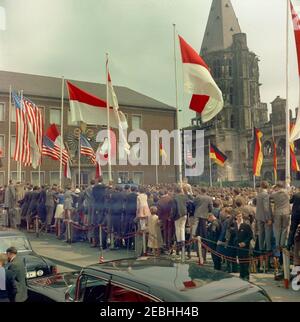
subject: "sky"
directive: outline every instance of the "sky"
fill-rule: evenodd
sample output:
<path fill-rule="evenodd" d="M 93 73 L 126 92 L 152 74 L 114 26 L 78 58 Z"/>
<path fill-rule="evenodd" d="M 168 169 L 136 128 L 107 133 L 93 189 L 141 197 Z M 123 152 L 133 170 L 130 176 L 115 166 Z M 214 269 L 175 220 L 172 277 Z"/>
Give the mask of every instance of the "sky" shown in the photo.
<path fill-rule="evenodd" d="M 63 76 L 68 79 L 105 83 L 105 54 L 109 53 L 111 74 L 114 85 L 125 86 L 175 107 L 174 51 L 173 24 L 175 22 L 177 31 L 196 51 L 200 50 L 212 0 L 54 0 L 0 0 L 0 70 L 4 70 L 58 77 Z M 286 98 L 286 0 L 231 0 L 243 32 L 247 34 L 249 49 L 257 54 L 260 59 L 261 100 L 269 104 L 279 95 Z M 298 106 L 299 91 L 295 45 L 291 20 L 289 26 L 289 104 L 292 109 Z M 180 113 L 181 126 L 189 125 L 194 113 L 188 111 L 189 96 L 184 95 L 182 82 L 183 78 L 178 45 L 176 42 L 179 106 L 184 111 Z M 296 9 L 300 13 L 300 0 L 293 0 Z"/>

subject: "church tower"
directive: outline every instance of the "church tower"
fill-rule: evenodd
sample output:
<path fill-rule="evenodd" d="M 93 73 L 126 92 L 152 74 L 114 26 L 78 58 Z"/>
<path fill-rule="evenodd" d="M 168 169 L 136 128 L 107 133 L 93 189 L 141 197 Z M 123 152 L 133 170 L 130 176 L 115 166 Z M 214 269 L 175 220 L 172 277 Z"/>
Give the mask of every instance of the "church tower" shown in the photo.
<path fill-rule="evenodd" d="M 250 152 L 247 141 L 247 136 L 251 135 L 251 130 L 254 124 L 257 128 L 268 121 L 268 116 L 267 105 L 261 103 L 260 98 L 259 67 L 259 60 L 255 53 L 251 52 L 248 47 L 246 34 L 242 32 L 240 25 L 230 0 L 213 0 L 212 3 L 200 53 L 210 68 L 213 77 L 223 93 L 224 103 L 224 108 L 220 114 L 209 124 L 201 124 L 205 128 L 210 125 L 209 129 L 205 131 L 205 137 L 215 143 L 228 156 L 228 160 L 226 169 L 220 169 L 215 166 L 213 173 L 215 178 L 221 178 L 226 181 L 235 181 L 248 180 L 250 174 L 248 161 Z M 207 176 L 208 171 L 205 171 L 205 176 Z"/>

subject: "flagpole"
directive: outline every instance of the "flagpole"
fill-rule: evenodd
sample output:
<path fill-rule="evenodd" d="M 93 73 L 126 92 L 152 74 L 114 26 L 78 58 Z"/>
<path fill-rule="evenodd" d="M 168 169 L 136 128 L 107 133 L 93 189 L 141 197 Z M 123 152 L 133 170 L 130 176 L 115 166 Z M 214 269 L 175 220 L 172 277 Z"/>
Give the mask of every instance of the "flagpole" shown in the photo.
<path fill-rule="evenodd" d="M 286 186 L 289 187 L 290 185 L 291 180 L 290 173 L 290 144 L 289 140 L 290 136 L 290 128 L 289 107 L 289 16 L 289 4 L 290 4 L 289 0 L 287 0 L 287 8 L 286 29 Z"/>
<path fill-rule="evenodd" d="M 64 84 L 65 86 L 64 76 L 62 76 L 62 80 L 61 97 L 61 128 L 60 133 L 61 137 L 60 148 L 60 176 L 59 180 L 60 184 L 60 187 L 62 187 L 62 168 L 63 164 L 62 160 L 63 148 L 63 140 L 64 130 L 63 132 L 64 126 L 63 128 L 64 120 Z"/>
<path fill-rule="evenodd" d="M 174 60 L 175 80 L 175 86 L 176 106 L 176 118 L 178 137 L 178 152 L 179 176 L 179 181 L 182 188 L 182 155 L 181 132 L 179 126 L 179 118 L 178 89 L 177 70 L 177 66 L 176 47 L 176 24 L 173 24 L 174 44 Z"/>
<path fill-rule="evenodd" d="M 19 168 L 18 181 L 21 182 L 22 182 L 22 161 L 19 161 Z M 21 105 L 21 109 L 23 109 L 23 91 L 22 89 L 20 94 Z"/>
<path fill-rule="evenodd" d="M 110 116 L 109 112 L 110 106 L 109 97 L 109 93 L 108 74 L 108 53 L 106 53 L 106 92 L 107 110 L 107 130 L 108 148 L 108 166 L 109 182 L 112 182 L 111 163 L 111 151 L 110 132 Z"/>
<path fill-rule="evenodd" d="M 12 87 L 10 84 L 9 91 L 9 125 L 8 142 L 8 157 L 7 155 L 8 160 L 8 164 L 7 179 L 7 183 L 8 185 L 10 180 L 11 174 L 11 114 L 12 98 L 11 100 L 12 94 Z"/>
<path fill-rule="evenodd" d="M 211 147 L 210 139 L 208 140 L 209 144 L 208 149 L 209 147 L 208 153 L 209 151 L 208 155 L 209 159 L 209 164 L 210 180 L 210 187 L 212 187 L 212 166 L 210 154 L 210 145 Z"/>
<path fill-rule="evenodd" d="M 78 187 L 80 190 L 81 180 L 81 133 L 79 134 L 78 147 Z"/>

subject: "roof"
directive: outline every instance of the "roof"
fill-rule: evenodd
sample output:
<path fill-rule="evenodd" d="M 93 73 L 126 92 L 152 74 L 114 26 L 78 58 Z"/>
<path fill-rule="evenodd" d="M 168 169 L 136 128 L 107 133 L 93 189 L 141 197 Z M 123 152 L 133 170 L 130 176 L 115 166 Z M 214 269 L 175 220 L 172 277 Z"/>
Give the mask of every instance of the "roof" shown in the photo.
<path fill-rule="evenodd" d="M 236 34 L 241 33 L 241 29 L 237 18 L 230 0 L 213 0 L 205 32 L 201 50 L 201 54 L 228 49 L 232 45 L 233 41 L 232 35 Z"/>
<path fill-rule="evenodd" d="M 23 90 L 25 96 L 33 96 L 45 98 L 61 99 L 61 84 L 62 80 L 59 78 L 44 76 L 20 73 L 5 71 L 0 71 L 0 93 L 8 93 L 10 84 L 15 90 Z M 118 86 L 114 86 L 115 91 L 118 98 L 119 104 L 122 106 L 150 108 L 177 111 L 174 107 L 168 105 L 126 87 Z M 102 84 L 73 80 L 68 80 L 84 90 L 103 99 L 106 99 L 106 85 Z M 64 99 L 68 99 L 68 91 L 65 83 Z"/>
<path fill-rule="evenodd" d="M 167 258 L 162 258 L 146 257 L 144 258 L 119 260 L 92 265 L 85 268 L 84 271 L 89 274 L 93 273 L 100 276 L 106 275 L 112 278 L 116 282 L 123 282 L 127 279 L 127 284 L 131 286 L 153 295 L 165 301 L 207 301 L 216 299 L 220 296 L 226 296 L 251 287 L 249 283 L 241 280 L 229 274 L 206 267 L 200 266 L 195 263 L 191 263 L 181 264 Z M 194 280 L 198 285 L 192 288 L 188 286 Z"/>

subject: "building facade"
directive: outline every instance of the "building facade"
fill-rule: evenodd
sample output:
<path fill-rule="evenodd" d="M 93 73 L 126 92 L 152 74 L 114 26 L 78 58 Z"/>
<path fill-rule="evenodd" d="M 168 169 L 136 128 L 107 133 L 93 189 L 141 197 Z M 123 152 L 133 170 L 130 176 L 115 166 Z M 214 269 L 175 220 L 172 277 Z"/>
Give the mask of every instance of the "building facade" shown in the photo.
<path fill-rule="evenodd" d="M 41 184 L 48 184 L 59 183 L 59 162 L 43 156 L 40 172 L 36 169 L 22 166 L 21 170 L 13 158 L 16 134 L 15 117 L 15 108 L 12 103 L 12 114 L 11 136 L 9 139 L 9 86 L 16 91 L 23 90 L 23 94 L 41 108 L 45 122 L 44 130 L 54 123 L 60 130 L 61 120 L 61 88 L 62 80 L 57 78 L 0 71 L 0 147 L 3 152 L 0 170 L 0 186 L 6 184 L 9 178 L 18 181 L 18 172 L 22 174 L 22 181 L 39 184 L 39 172 Z M 115 90 L 119 101 L 120 108 L 127 117 L 129 127 L 128 134 L 135 129 L 140 129 L 146 131 L 148 138 L 148 154 L 150 163 L 151 130 L 164 130 L 173 131 L 176 127 L 176 109 L 127 88 L 115 86 Z M 71 122 L 67 89 L 65 85 L 64 96 L 64 116 L 63 123 L 64 133 L 63 138 L 72 160 L 71 170 L 73 183 L 78 182 L 78 162 L 78 134 L 81 130 L 88 139 L 96 152 L 99 145 L 96 141 L 97 132 L 105 127 L 75 124 Z M 114 182 L 126 182 L 131 179 L 135 184 L 154 184 L 156 180 L 156 172 L 159 182 L 171 183 L 176 181 L 176 166 L 166 166 L 142 165 L 134 166 L 128 165 L 124 166 L 112 165 L 112 173 Z M 106 98 L 106 86 L 87 82 L 70 81 L 84 90 L 104 99 Z M 86 157 L 81 156 L 81 183 L 86 184 L 95 176 L 95 168 Z M 103 181 L 108 182 L 108 171 L 107 166 L 102 166 Z M 8 156 L 11 157 L 11 173 L 8 175 Z M 9 156 L 8 149 L 8 139 L 11 143 L 11 151 Z M 174 153 L 172 145 L 170 154 Z"/>
<path fill-rule="evenodd" d="M 278 178 L 284 181 L 285 121 L 285 100 L 278 97 L 272 103 L 272 112 L 269 120 L 268 113 L 268 108 L 266 103 L 261 102 L 260 93 L 261 84 L 259 80 L 259 57 L 248 48 L 247 41 L 247 35 L 242 31 L 230 0 L 213 0 L 212 3 L 200 53 L 210 68 L 213 77 L 223 93 L 224 103 L 224 108 L 215 119 L 208 123 L 202 124 L 200 115 L 193 119 L 191 128 L 205 130 L 205 155 L 208 156 L 208 140 L 215 144 L 225 153 L 228 158 L 224 168 L 213 164 L 212 169 L 213 182 L 218 180 L 227 181 L 251 181 L 253 177 L 252 165 L 253 161 L 253 126 L 261 129 L 264 134 L 263 141 L 265 159 L 262 170 L 262 178 L 272 181 L 274 177 L 273 166 L 273 152 L 270 146 L 273 128 L 278 151 Z M 190 178 L 192 182 L 209 181 L 209 164 L 208 157 L 206 157 L 204 175 L 197 178 Z M 296 154 L 298 152 L 296 145 Z"/>

